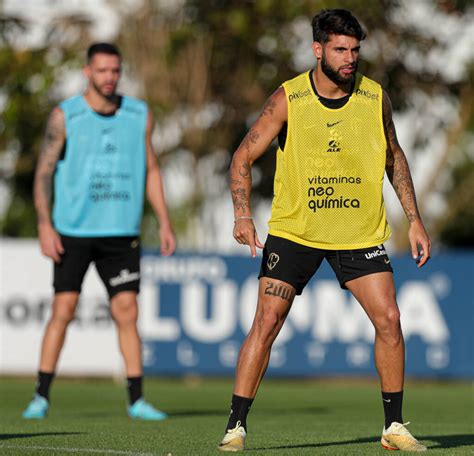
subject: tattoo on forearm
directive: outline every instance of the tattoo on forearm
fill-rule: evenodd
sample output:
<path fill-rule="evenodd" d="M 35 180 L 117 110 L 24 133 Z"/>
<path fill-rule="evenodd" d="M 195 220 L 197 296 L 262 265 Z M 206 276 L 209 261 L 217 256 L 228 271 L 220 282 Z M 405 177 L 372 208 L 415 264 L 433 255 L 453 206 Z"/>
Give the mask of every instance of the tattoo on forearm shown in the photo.
<path fill-rule="evenodd" d="M 273 283 L 275 282 L 266 281 L 266 287 L 264 291 L 264 295 L 274 296 L 280 298 L 289 302 L 292 300 L 294 293 L 293 289 L 291 287 L 281 284 Z"/>
<path fill-rule="evenodd" d="M 246 148 L 249 153 L 251 144 L 256 144 L 260 135 L 254 128 L 251 128 L 245 137 L 242 142 L 242 145 Z"/>
<path fill-rule="evenodd" d="M 409 221 L 411 223 L 419 217 L 413 183 L 408 164 L 405 155 L 398 142 L 392 116 L 392 106 L 387 94 L 384 91 L 383 102 L 383 112 L 384 128 L 387 142 L 386 163 L 386 169 L 387 175 L 393 187 Z"/>
<path fill-rule="evenodd" d="M 240 187 L 231 191 L 232 195 L 233 203 L 236 210 L 240 210 L 244 212 L 250 208 L 249 200 L 247 195 L 247 191 L 244 188 Z"/>
<path fill-rule="evenodd" d="M 274 110 L 276 106 L 276 102 L 271 98 L 269 98 L 266 102 L 264 106 L 260 115 L 260 117 L 263 117 L 269 115 L 273 115 Z"/>
<path fill-rule="evenodd" d="M 239 173 L 241 177 L 245 179 L 249 179 L 251 176 L 251 169 L 249 164 L 247 163 L 243 163 L 239 168 Z"/>
<path fill-rule="evenodd" d="M 397 195 L 409 221 L 411 223 L 417 219 L 417 211 L 415 193 L 413 184 L 408 165 L 405 156 L 399 153 L 395 158 L 393 167 L 392 184 Z"/>
<path fill-rule="evenodd" d="M 52 192 L 52 174 L 44 174 L 40 177 L 41 183 L 41 187 L 43 194 L 44 198 L 48 201 L 50 201 Z"/>
<path fill-rule="evenodd" d="M 231 162 L 230 171 L 230 185 L 240 185 L 241 183 L 236 174 L 234 170 L 236 170 L 240 176 L 245 179 L 251 179 L 251 168 L 249 164 L 243 161 L 243 163 L 234 156 Z"/>

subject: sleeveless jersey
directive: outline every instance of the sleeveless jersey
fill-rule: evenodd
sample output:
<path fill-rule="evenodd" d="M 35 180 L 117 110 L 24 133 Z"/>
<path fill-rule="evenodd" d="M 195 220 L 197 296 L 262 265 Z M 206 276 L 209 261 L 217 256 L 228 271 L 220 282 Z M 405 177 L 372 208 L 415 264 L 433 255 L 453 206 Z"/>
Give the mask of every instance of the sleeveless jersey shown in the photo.
<path fill-rule="evenodd" d="M 274 183 L 274 194 L 271 218 L 269 222 L 269 233 L 310 247 L 332 250 L 359 249 L 381 244 L 390 237 L 391 232 L 387 223 L 382 191 L 386 157 L 386 142 L 383 125 L 382 108 L 382 90 L 379 84 L 357 73 L 352 95 L 344 106 L 338 109 L 326 108 L 319 100 L 312 85 L 311 72 L 306 72 L 282 84 L 287 98 L 288 110 L 287 137 L 283 149 L 277 149 L 277 162 Z"/>
<path fill-rule="evenodd" d="M 148 107 L 143 101 L 123 96 L 120 107 L 113 116 L 103 116 L 95 112 L 87 103 L 83 96 L 77 96 L 66 100 L 60 104 L 65 119 L 66 137 L 64 156 L 58 161 L 54 181 L 53 223 L 57 231 L 65 235 L 81 237 L 128 236 L 139 235 L 143 209 L 146 168 L 146 150 L 145 139 Z"/>

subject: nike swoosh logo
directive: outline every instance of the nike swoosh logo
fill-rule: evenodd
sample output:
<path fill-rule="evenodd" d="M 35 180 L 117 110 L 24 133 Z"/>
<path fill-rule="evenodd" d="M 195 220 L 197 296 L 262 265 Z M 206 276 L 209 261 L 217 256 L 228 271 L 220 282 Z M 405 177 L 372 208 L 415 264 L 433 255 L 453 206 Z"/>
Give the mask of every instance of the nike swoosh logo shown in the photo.
<path fill-rule="evenodd" d="M 391 399 L 384 399 L 382 400 L 388 403 L 392 402 L 391 401 Z"/>
<path fill-rule="evenodd" d="M 340 121 L 332 123 L 327 123 L 327 127 L 329 128 L 334 126 L 342 122 L 344 120 L 340 120 Z"/>
<path fill-rule="evenodd" d="M 390 259 L 384 259 L 385 264 L 389 264 L 390 263 Z"/>

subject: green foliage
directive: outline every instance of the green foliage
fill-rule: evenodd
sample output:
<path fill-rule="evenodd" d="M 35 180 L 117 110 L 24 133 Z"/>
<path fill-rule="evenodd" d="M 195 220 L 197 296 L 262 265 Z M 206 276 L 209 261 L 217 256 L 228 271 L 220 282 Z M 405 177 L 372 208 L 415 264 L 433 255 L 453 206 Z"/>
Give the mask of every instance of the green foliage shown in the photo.
<path fill-rule="evenodd" d="M 186 0 L 182 8 L 164 10 L 159 1 L 144 0 L 142 8 L 124 13 L 122 19 L 124 24 L 116 40 L 124 54 L 127 73 L 144 87 L 143 95 L 149 103 L 159 124 L 184 111 L 195 117 L 208 105 L 218 105 L 223 109 L 220 117 L 209 127 L 183 121 L 179 143 L 160 150 L 161 165 L 165 168 L 179 148 L 190 151 L 197 163 L 217 150 L 226 150 L 230 161 L 232 151 L 236 148 L 266 99 L 283 81 L 292 77 L 299 71 L 294 64 L 294 55 L 302 37 L 311 37 L 310 20 L 319 9 L 339 7 L 351 9 L 368 29 L 369 39 L 375 38 L 371 53 L 364 54 L 364 45 L 359 69 L 382 84 L 390 93 L 395 111 L 404 109 L 411 104 L 413 89 L 430 96 L 443 95 L 472 105 L 473 92 L 465 90 L 472 78 L 451 84 L 437 74 L 421 74 L 403 64 L 403 54 L 413 50 L 422 54 L 429 52 L 436 40 L 421 34 L 415 29 L 402 30 L 394 22 L 391 14 L 399 2 L 395 0 L 327 0 L 316 2 L 309 0 L 212 0 L 206 1 Z M 31 194 L 34 167 L 47 115 L 59 99 L 56 85 L 65 66 L 80 68 L 82 52 L 89 42 L 87 18 L 76 16 L 51 22 L 47 41 L 34 50 L 21 50 L 12 46 L 12 37 L 21 33 L 28 26 L 19 20 L 2 16 L 0 20 L 0 95 L 5 102 L 0 129 L 0 159 L 8 155 L 16 159 L 14 172 L 3 172 L 0 177 L 10 187 L 13 197 L 9 209 L 0 222 L 0 230 L 6 236 L 35 236 L 35 223 Z M 206 196 L 206 189 L 196 184 L 194 196 L 172 211 L 172 218 L 180 235 L 189 231 L 189 220 L 196 220 Z M 267 200 L 272 197 L 273 183 L 274 154 L 270 152 L 254 165 L 261 178 L 255 185 L 253 197 Z M 460 233 L 472 227 L 472 199 L 469 207 L 450 218 L 450 226 L 441 239 L 448 244 L 457 245 L 458 221 Z M 433 1 L 439 10 L 458 17 L 466 11 L 469 2 L 449 0 Z M 473 130 L 472 114 L 462 130 L 450 138 L 450 147 L 460 142 L 465 130 Z M 156 229 L 145 229 L 145 241 L 155 242 Z M 146 208 L 144 227 L 152 226 L 150 209 Z M 224 163 L 219 170 L 224 177 L 229 163 Z M 438 230 L 443 230 L 443 223 L 434 223 Z M 197 175 L 188 177 L 197 181 Z"/>
<path fill-rule="evenodd" d="M 74 48 L 63 46 L 58 42 L 53 46 L 48 43 L 36 49 L 20 49 L 13 46 L 10 38 L 15 32 L 19 33 L 27 28 L 26 24 L 15 18 L 3 18 L 0 55 L 0 80 L 1 94 L 5 101 L 2 115 L 0 143 L 0 157 L 7 155 L 13 156 L 16 160 L 14 171 L 0 176 L 9 186 L 12 196 L 9 208 L 0 221 L 0 233 L 5 236 L 18 237 L 32 237 L 36 235 L 36 219 L 32 199 L 32 187 L 35 165 L 42 137 L 43 129 L 50 111 L 59 101 L 54 84 L 61 82 L 58 78 L 58 69 L 67 64 L 74 64 L 78 58 Z"/>
<path fill-rule="evenodd" d="M 463 247 L 467 247 L 474 248 L 474 162 L 469 154 L 465 153 L 462 160 L 454 169 L 452 175 L 452 184 L 447 193 L 448 215 L 441 230 L 440 239 L 445 245 L 458 248 Z"/>

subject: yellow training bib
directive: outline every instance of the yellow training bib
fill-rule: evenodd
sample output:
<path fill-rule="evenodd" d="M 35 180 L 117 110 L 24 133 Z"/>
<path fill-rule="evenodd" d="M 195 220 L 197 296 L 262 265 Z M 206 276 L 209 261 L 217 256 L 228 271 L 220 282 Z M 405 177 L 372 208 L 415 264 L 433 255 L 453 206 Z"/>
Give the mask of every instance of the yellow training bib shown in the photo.
<path fill-rule="evenodd" d="M 288 128 L 284 150 L 278 149 L 271 219 L 269 223 L 269 233 L 311 247 L 333 250 L 363 248 L 381 244 L 389 238 L 391 233 L 387 221 L 382 191 L 386 157 L 386 142 L 383 125 L 382 110 L 382 90 L 379 84 L 357 73 L 353 92 L 349 100 L 341 109 L 329 109 L 319 101 L 311 83 L 311 71 L 283 83 L 288 105 Z"/>

